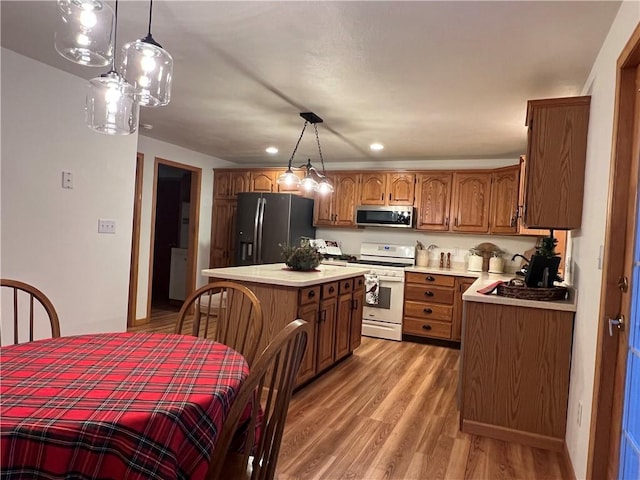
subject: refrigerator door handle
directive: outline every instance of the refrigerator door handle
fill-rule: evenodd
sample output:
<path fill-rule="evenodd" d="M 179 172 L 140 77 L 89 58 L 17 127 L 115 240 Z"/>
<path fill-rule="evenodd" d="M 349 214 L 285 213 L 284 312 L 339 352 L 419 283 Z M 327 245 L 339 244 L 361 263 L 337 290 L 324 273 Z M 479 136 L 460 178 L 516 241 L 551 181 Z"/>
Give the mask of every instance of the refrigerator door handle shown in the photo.
<path fill-rule="evenodd" d="M 258 262 L 256 263 L 263 264 L 262 251 L 262 247 L 263 231 L 264 227 L 263 223 L 264 219 L 264 212 L 266 205 L 266 199 L 262 197 L 261 202 L 261 207 L 259 208 L 258 233 L 258 247 L 257 252 Z"/>
<path fill-rule="evenodd" d="M 248 253 L 251 258 L 252 256 L 252 263 L 258 263 L 258 251 L 259 253 L 258 234 L 259 222 L 260 216 L 261 198 L 258 198 L 255 211 L 254 225 L 253 236 L 253 251 Z"/>

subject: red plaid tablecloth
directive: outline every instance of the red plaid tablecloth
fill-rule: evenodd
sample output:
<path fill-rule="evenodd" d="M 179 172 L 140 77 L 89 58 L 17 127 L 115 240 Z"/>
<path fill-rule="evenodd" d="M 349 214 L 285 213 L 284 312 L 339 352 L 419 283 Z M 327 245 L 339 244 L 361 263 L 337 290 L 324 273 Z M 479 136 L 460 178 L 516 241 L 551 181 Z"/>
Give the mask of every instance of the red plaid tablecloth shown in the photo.
<path fill-rule="evenodd" d="M 189 336 L 139 333 L 88 335 L 45 340 L 0 348 L 0 478 L 153 479 L 200 479 L 205 475 L 216 438 L 232 402 L 249 370 L 243 356 L 224 345 Z"/>

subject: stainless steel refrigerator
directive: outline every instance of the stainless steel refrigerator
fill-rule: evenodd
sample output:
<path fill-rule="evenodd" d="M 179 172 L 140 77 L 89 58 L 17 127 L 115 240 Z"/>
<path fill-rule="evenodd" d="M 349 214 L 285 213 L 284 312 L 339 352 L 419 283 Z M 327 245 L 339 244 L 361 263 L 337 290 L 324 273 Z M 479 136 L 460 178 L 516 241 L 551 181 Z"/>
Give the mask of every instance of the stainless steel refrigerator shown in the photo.
<path fill-rule="evenodd" d="M 239 193 L 237 202 L 236 245 L 236 265 L 244 265 L 278 263 L 283 262 L 281 245 L 297 245 L 301 238 L 315 238 L 315 227 L 313 227 L 313 200 L 291 194 L 275 193 Z"/>

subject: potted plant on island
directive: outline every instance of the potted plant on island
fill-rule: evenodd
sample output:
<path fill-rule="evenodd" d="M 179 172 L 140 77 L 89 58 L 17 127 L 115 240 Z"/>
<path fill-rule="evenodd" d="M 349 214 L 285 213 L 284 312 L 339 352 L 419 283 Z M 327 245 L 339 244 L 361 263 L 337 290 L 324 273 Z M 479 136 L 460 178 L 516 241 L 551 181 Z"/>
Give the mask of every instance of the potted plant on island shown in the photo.
<path fill-rule="evenodd" d="M 291 269 L 297 271 L 312 271 L 317 268 L 322 258 L 316 247 L 311 245 L 308 239 L 301 239 L 299 246 L 280 245 L 282 249 L 282 255 L 285 261 L 285 264 Z"/>

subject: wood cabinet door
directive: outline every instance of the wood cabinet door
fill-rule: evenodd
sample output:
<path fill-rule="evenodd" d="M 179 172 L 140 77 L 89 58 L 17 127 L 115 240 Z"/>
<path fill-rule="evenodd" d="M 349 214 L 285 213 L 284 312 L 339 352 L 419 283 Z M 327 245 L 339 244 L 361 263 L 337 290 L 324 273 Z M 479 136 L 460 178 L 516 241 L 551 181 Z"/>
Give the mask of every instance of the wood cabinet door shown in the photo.
<path fill-rule="evenodd" d="M 453 194 L 452 209 L 453 223 L 450 227 L 451 231 L 482 233 L 489 233 L 489 225 L 491 173 L 484 173 L 476 172 L 472 173 L 460 172 L 455 172 L 453 176 Z"/>
<path fill-rule="evenodd" d="M 409 206 L 414 206 L 415 182 L 415 174 L 411 173 L 389 173 L 387 181 L 387 201 L 388 205 Z"/>
<path fill-rule="evenodd" d="M 314 226 L 329 226 L 333 225 L 335 217 L 334 214 L 334 204 L 337 192 L 336 191 L 336 183 L 334 177 L 328 177 L 328 179 L 334 187 L 334 192 L 330 194 L 326 194 L 316 193 L 314 203 Z"/>
<path fill-rule="evenodd" d="M 512 167 L 507 167 L 496 171 L 492 174 L 491 193 L 491 211 L 490 232 L 496 234 L 515 234 L 518 230 L 518 195 L 520 166 L 516 165 Z"/>
<path fill-rule="evenodd" d="M 236 198 L 238 193 L 250 191 L 250 174 L 246 171 L 234 171 L 229 173 L 230 179 L 230 197 Z"/>
<path fill-rule="evenodd" d="M 251 172 L 250 181 L 251 192 L 277 192 L 277 179 L 275 171 L 257 171 L 255 172 Z"/>
<path fill-rule="evenodd" d="M 348 227 L 355 226 L 355 212 L 358 187 L 358 174 L 336 174 L 334 177 L 334 186 L 335 190 L 333 194 L 335 219 L 334 224 L 337 226 Z"/>
<path fill-rule="evenodd" d="M 537 229 L 527 228 L 524 222 L 523 215 L 525 207 L 525 195 L 527 171 L 527 164 L 525 156 L 521 156 L 520 161 L 519 195 L 518 216 L 518 233 L 521 235 L 529 235 L 533 236 L 548 235 L 549 231 L 545 229 Z"/>
<path fill-rule="evenodd" d="M 362 179 L 359 203 L 361 205 L 386 205 L 386 200 L 385 195 L 387 191 L 387 174 L 376 172 L 374 173 L 367 173 L 362 175 Z"/>
<path fill-rule="evenodd" d="M 528 140 L 527 153 L 527 173 L 525 195 L 524 223 L 529 227 L 563 229 L 580 228 L 582 212 L 590 97 L 583 97 L 561 98 L 529 101 L 527 111 Z"/>
<path fill-rule="evenodd" d="M 351 317 L 350 334 L 350 351 L 352 351 L 361 345 L 362 326 L 363 316 L 364 296 L 365 292 L 364 288 L 359 288 L 357 286 L 353 293 L 353 301 Z M 356 278 L 356 285 L 360 280 Z M 364 286 L 363 280 L 362 283 Z"/>
<path fill-rule="evenodd" d="M 214 169 L 214 182 L 213 184 L 214 198 L 229 198 L 231 194 L 230 181 L 230 175 L 229 171 Z"/>
<path fill-rule="evenodd" d="M 212 212 L 211 247 L 210 262 L 211 268 L 228 266 L 231 260 L 235 263 L 235 259 L 230 259 L 231 245 L 234 234 L 233 234 L 235 218 L 236 201 L 230 200 L 219 199 L 214 201 Z"/>
<path fill-rule="evenodd" d="M 416 228 L 420 230 L 426 230 L 445 231 L 449 230 L 449 221 L 451 194 L 452 174 L 448 172 L 440 173 L 419 174 L 417 178 L 417 217 Z"/>
<path fill-rule="evenodd" d="M 455 286 L 456 294 L 454 304 L 454 309 L 452 321 L 452 340 L 457 341 L 461 341 L 461 335 L 463 311 L 463 303 L 462 296 L 465 291 L 475 282 L 476 278 L 456 277 L 456 282 Z"/>
<path fill-rule="evenodd" d="M 318 327 L 318 303 L 311 303 L 299 307 L 298 312 L 298 317 L 308 322 L 311 326 L 307 340 L 307 345 L 297 377 L 296 386 L 308 380 L 314 376 L 316 372 L 316 331 Z"/>
<path fill-rule="evenodd" d="M 338 301 L 335 340 L 335 360 L 338 360 L 346 356 L 350 351 L 350 332 L 353 301 L 353 296 L 351 292 L 340 295 Z"/>
<path fill-rule="evenodd" d="M 316 372 L 319 372 L 333 364 L 335 357 L 335 332 L 337 309 L 337 296 L 320 301 L 320 309 L 318 322 L 317 337 L 316 368 Z"/>

